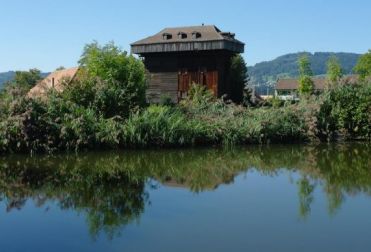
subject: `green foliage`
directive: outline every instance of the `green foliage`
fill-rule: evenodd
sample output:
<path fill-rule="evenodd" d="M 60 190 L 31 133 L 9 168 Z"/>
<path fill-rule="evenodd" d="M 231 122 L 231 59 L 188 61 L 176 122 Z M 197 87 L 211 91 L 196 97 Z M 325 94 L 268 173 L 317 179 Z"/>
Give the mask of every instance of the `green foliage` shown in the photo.
<path fill-rule="evenodd" d="M 30 86 L 38 79 L 36 70 L 31 73 L 19 73 L 15 83 L 0 91 L 0 152 L 25 152 L 29 153 L 42 152 L 52 153 L 60 150 L 77 151 L 84 149 L 130 147 L 210 145 L 225 145 L 229 146 L 238 144 L 327 140 L 334 140 L 342 137 L 354 139 L 371 139 L 371 84 L 353 85 L 338 85 L 317 98 L 310 97 L 301 100 L 299 104 L 290 104 L 275 100 L 271 101 L 271 107 L 244 107 L 215 98 L 205 86 L 193 84 L 189 90 L 188 97 L 178 105 L 172 105 L 165 96 L 161 105 L 145 107 L 145 79 L 143 63 L 122 51 L 112 43 L 104 46 L 94 43 L 86 46 L 80 61 L 81 65 L 77 78 L 60 93 L 51 90 L 46 99 L 30 99 L 25 95 Z M 300 59 L 301 83 L 301 94 L 310 94 L 313 90 L 309 59 L 305 57 Z M 241 57 L 237 56 L 234 60 L 235 81 L 240 83 L 242 88 L 247 75 L 245 65 Z M 245 100 L 250 98 L 247 92 Z"/>
<path fill-rule="evenodd" d="M 268 104 L 275 108 L 279 108 L 279 107 L 283 106 L 284 102 L 280 99 L 277 97 L 275 96 L 267 100 Z"/>
<path fill-rule="evenodd" d="M 15 74 L 13 82 L 20 86 L 24 86 L 30 88 L 36 85 L 38 81 L 39 81 L 42 79 L 41 75 L 41 71 L 35 68 L 36 69 L 31 69 L 28 71 L 16 71 Z"/>
<path fill-rule="evenodd" d="M 247 87 L 245 87 L 243 91 L 242 105 L 243 105 L 247 107 L 251 106 L 255 106 L 256 104 L 257 103 L 253 102 L 252 97 L 252 92 L 251 88 Z"/>
<path fill-rule="evenodd" d="M 311 65 L 309 59 L 307 55 L 303 55 L 299 57 L 298 64 L 300 77 L 299 80 L 299 93 L 302 95 L 306 96 L 312 94 L 314 89 L 314 84 L 312 79 L 310 78 L 313 74 L 311 69 Z"/>
<path fill-rule="evenodd" d="M 65 70 L 65 67 L 63 66 L 59 66 L 58 69 L 57 67 L 55 71 Z"/>
<path fill-rule="evenodd" d="M 118 117 L 106 118 L 89 107 L 79 105 L 56 94 L 51 94 L 47 101 L 30 100 L 25 98 L 13 100 L 6 113 L 2 115 L 0 126 L 0 152 L 53 152 L 59 150 L 70 150 L 77 151 L 83 149 L 129 147 L 135 147 L 212 145 L 219 144 L 228 146 L 240 144 L 280 142 L 297 142 L 323 140 L 334 140 L 344 137 L 348 139 L 371 139 L 371 84 L 339 86 L 330 90 L 320 97 L 310 97 L 297 104 L 276 104 L 272 100 L 272 107 L 252 108 L 228 104 L 221 100 L 213 98 L 202 86 L 194 85 L 190 97 L 177 106 L 155 105 L 131 113 L 127 120 Z"/>
<path fill-rule="evenodd" d="M 206 87 L 202 85 L 194 83 L 193 82 L 190 88 L 189 87 L 187 98 L 182 102 L 194 105 L 201 106 L 201 105 L 206 106 L 215 99 L 214 98 L 214 97 L 210 90 Z"/>
<path fill-rule="evenodd" d="M 175 105 L 175 104 L 172 99 L 170 95 L 168 94 L 161 94 L 160 99 L 159 105 L 160 103 L 160 105 L 171 106 Z"/>
<path fill-rule="evenodd" d="M 313 74 L 311 67 L 311 62 L 310 64 L 309 57 L 305 54 L 304 54 L 300 56 L 298 60 L 299 76 L 312 76 Z"/>
<path fill-rule="evenodd" d="M 312 94 L 314 90 L 314 83 L 311 77 L 307 76 L 301 76 L 299 79 L 299 93 L 304 96 Z"/>
<path fill-rule="evenodd" d="M 354 69 L 356 73 L 358 73 L 363 80 L 371 76 L 371 50 L 369 50 L 369 51 L 360 57 Z"/>
<path fill-rule="evenodd" d="M 335 85 L 336 83 L 340 81 L 340 80 L 343 76 L 343 70 L 337 57 L 335 56 L 331 56 L 333 57 L 330 57 L 327 63 L 327 79 L 331 86 Z"/>
<path fill-rule="evenodd" d="M 28 71 L 15 71 L 13 79 L 5 83 L 4 88 L 5 89 L 0 89 L 0 99 L 1 99 L 0 103 L 4 103 L 4 100 L 10 100 L 23 96 L 42 78 L 41 73 L 38 69 L 31 69 Z"/>
<path fill-rule="evenodd" d="M 88 104 L 94 107 L 92 108 L 101 113 L 107 118 L 119 115 L 126 118 L 132 110 L 136 110 L 145 104 L 145 93 L 146 87 L 144 66 L 142 62 L 118 48 L 113 42 L 101 47 L 97 42 L 85 46 L 84 51 L 79 61 L 80 65 L 85 72 L 78 81 L 82 82 L 78 86 L 76 90 L 71 90 L 67 93 L 77 99 L 78 92 L 86 87 L 88 91 L 88 96 L 83 96 L 82 104 L 86 106 Z M 71 85 L 71 89 L 73 89 L 75 85 Z M 76 102 L 79 103 L 78 99 Z"/>
<path fill-rule="evenodd" d="M 318 117 L 320 129 L 326 137 L 331 138 L 335 137 L 339 135 L 352 139 L 356 138 L 371 139 L 371 83 L 361 85 L 346 85 L 337 87 L 331 90 L 324 95 L 323 103 Z"/>
<path fill-rule="evenodd" d="M 231 93 L 231 97 L 230 97 L 234 102 L 238 103 L 242 103 L 243 101 L 243 92 L 247 85 L 248 79 L 248 70 L 245 62 L 243 58 L 240 54 L 238 54 L 233 57 L 232 56 L 231 63 L 229 72 L 230 80 L 230 85 L 232 88 Z"/>
<path fill-rule="evenodd" d="M 133 114 L 124 125 L 123 141 L 126 146 L 137 146 L 141 147 L 152 146 L 177 146 L 190 145 L 194 143 L 196 138 L 202 131 L 202 125 L 194 121 L 190 120 L 178 109 L 165 106 L 152 105 L 142 112 Z"/>

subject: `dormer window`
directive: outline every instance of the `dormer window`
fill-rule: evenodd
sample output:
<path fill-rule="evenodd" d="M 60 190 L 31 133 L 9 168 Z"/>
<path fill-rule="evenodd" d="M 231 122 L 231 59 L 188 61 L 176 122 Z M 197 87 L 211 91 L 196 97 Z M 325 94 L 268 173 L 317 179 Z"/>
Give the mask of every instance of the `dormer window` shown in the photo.
<path fill-rule="evenodd" d="M 186 39 L 187 38 L 187 34 L 183 32 L 179 32 L 178 34 L 178 38 L 181 39 Z"/>
<path fill-rule="evenodd" d="M 192 32 L 192 38 L 195 39 L 201 38 L 201 33 L 199 32 Z"/>
<path fill-rule="evenodd" d="M 163 40 L 168 40 L 172 39 L 172 34 L 168 33 L 163 33 Z"/>
<path fill-rule="evenodd" d="M 235 34 L 230 32 L 221 32 L 220 34 L 224 37 L 234 39 L 235 38 Z"/>

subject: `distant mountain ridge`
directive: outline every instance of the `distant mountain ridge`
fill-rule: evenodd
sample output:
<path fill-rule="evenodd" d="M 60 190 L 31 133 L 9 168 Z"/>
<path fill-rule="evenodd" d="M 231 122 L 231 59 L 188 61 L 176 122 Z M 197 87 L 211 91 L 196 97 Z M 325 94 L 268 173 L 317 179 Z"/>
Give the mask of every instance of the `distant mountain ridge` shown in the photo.
<path fill-rule="evenodd" d="M 313 53 L 303 52 L 298 52 L 284 55 L 276 58 L 276 59 L 255 64 L 254 66 L 249 67 L 249 73 L 252 80 L 254 82 L 257 84 L 264 84 L 269 81 L 275 80 L 280 77 L 298 77 L 298 69 L 297 62 L 299 57 L 304 54 L 308 55 L 312 68 L 314 75 L 322 75 L 326 74 L 327 69 L 326 64 L 329 58 L 334 55 L 339 59 L 340 64 L 341 64 L 345 74 L 351 74 L 353 69 L 361 55 L 360 54 L 339 52 L 340 53 L 324 52 L 317 52 Z"/>

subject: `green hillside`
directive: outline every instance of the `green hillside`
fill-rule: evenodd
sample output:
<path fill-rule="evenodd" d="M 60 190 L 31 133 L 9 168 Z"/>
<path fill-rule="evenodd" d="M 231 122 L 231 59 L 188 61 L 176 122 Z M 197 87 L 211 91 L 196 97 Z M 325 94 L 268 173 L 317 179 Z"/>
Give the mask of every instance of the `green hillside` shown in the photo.
<path fill-rule="evenodd" d="M 269 82 L 274 83 L 278 78 L 293 77 L 297 77 L 298 73 L 297 60 L 303 53 L 307 54 L 311 62 L 312 68 L 314 75 L 322 75 L 326 74 L 326 63 L 330 56 L 335 55 L 339 60 L 343 68 L 345 74 L 351 74 L 353 69 L 356 64 L 360 54 L 350 53 L 342 53 L 320 52 L 312 53 L 303 52 L 297 53 L 287 54 L 279 57 L 271 61 L 267 61 L 259 63 L 253 66 L 249 67 L 249 72 L 251 79 L 251 84 L 258 86 L 257 89 L 258 93 L 262 94 L 266 94 L 267 90 L 273 89 L 269 86 Z"/>

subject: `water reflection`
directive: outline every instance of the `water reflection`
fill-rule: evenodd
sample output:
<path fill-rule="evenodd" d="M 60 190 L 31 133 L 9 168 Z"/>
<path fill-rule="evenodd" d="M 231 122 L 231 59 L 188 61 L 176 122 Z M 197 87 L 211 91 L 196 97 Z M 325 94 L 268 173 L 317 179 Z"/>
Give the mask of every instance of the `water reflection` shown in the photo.
<path fill-rule="evenodd" d="M 253 171 L 258 172 L 263 176 L 276 176 L 283 171 L 296 175 L 296 182 L 298 193 L 298 212 L 304 218 L 310 214 L 316 188 L 321 188 L 327 196 L 329 214 L 335 214 L 346 197 L 360 194 L 371 195 L 371 162 L 368 156 L 371 152 L 371 145 L 363 143 L 349 144 L 306 146 L 294 145 L 239 148 L 231 150 L 213 149 L 203 149 L 181 150 L 100 152 L 77 155 L 59 155 L 51 157 L 41 156 L 36 157 L 14 156 L 0 158 L 0 200 L 6 204 L 6 211 L 21 210 L 29 199 L 39 207 L 47 207 L 50 202 L 56 202 L 61 209 L 71 209 L 85 215 L 91 235 L 95 237 L 101 233 L 112 237 L 119 233 L 127 224 L 139 220 L 147 204 L 150 204 L 149 190 L 156 189 L 158 183 L 168 186 L 183 187 L 197 193 L 207 190 L 214 190 L 221 184 L 233 183 L 235 176 L 243 172 Z"/>

